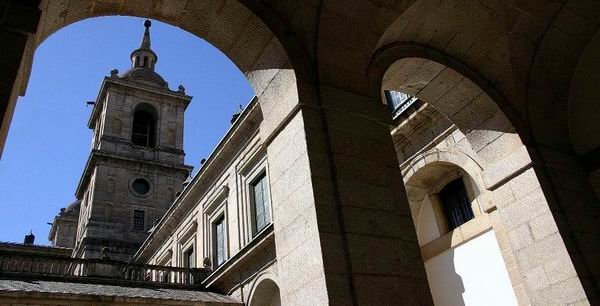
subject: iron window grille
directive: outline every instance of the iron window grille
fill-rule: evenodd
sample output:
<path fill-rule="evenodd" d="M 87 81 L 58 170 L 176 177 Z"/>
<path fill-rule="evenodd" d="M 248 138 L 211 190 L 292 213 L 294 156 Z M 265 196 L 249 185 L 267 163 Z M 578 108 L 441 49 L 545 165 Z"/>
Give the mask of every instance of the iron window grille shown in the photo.
<path fill-rule="evenodd" d="M 462 178 L 459 178 L 449 183 L 441 190 L 439 194 L 448 223 L 448 229 L 451 231 L 474 218 L 473 212 Z"/>
<path fill-rule="evenodd" d="M 385 90 L 384 92 L 390 112 L 392 113 L 392 118 L 395 119 L 403 113 L 418 100 L 417 98 L 409 95 L 402 92 L 390 90 Z"/>
<path fill-rule="evenodd" d="M 134 210 L 133 219 L 133 230 L 136 231 L 144 231 L 145 227 L 145 212 L 141 210 Z"/>

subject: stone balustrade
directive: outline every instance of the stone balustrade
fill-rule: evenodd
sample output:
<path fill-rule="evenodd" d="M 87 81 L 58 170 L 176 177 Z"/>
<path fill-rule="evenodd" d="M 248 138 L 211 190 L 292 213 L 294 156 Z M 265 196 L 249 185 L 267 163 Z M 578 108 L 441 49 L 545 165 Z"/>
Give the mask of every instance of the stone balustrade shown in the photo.
<path fill-rule="evenodd" d="M 90 281 L 115 282 L 120 283 L 124 282 L 137 285 L 201 287 L 200 283 L 208 276 L 211 270 L 196 268 L 184 268 L 130 263 L 107 259 L 84 259 L 38 254 L 21 254 L 10 252 L 0 252 L 0 276 L 34 279 L 77 279 L 83 282 Z"/>

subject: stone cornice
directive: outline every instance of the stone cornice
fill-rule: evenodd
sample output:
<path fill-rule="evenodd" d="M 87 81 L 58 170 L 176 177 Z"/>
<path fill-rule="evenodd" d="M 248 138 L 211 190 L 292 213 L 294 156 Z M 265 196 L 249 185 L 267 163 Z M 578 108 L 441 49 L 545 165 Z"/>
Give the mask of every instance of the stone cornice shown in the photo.
<path fill-rule="evenodd" d="M 181 164 L 177 164 L 150 160 L 140 159 L 139 157 L 112 153 L 96 150 L 92 150 L 89 156 L 78 184 L 75 194 L 77 199 L 81 199 L 83 192 L 89 181 L 89 179 L 92 170 L 99 158 L 115 159 L 118 160 L 135 163 L 144 163 L 159 167 L 188 172 L 189 173 L 193 168 L 192 166 Z"/>
<path fill-rule="evenodd" d="M 247 130 L 252 124 L 256 124 L 256 130 L 263 118 L 259 118 L 258 122 L 249 119 L 261 117 L 257 96 L 253 99 L 240 115 L 213 151 L 203 166 L 188 185 L 176 199 L 169 209 L 163 216 L 157 224 L 155 229 L 147 238 L 134 256 L 133 261 L 144 261 L 148 259 L 153 255 L 152 252 L 158 249 L 157 245 L 173 233 L 181 219 L 176 218 L 176 216 L 190 210 L 198 201 L 193 199 L 196 195 L 195 191 L 204 179 L 212 173 L 221 173 L 220 165 L 215 165 L 217 159 L 220 161 L 231 161 L 239 150 L 224 156 L 223 152 L 228 148 L 241 145 L 240 138 L 244 136 L 242 131 Z"/>
<path fill-rule="evenodd" d="M 105 96 L 110 86 L 119 85 L 131 88 L 142 90 L 156 94 L 164 95 L 181 100 L 184 104 L 184 108 L 187 108 L 193 97 L 189 96 L 180 91 L 173 91 L 169 89 L 163 89 L 150 86 L 136 82 L 124 80 L 117 77 L 109 76 L 111 77 L 104 77 L 99 93 L 96 99 L 94 107 L 88 121 L 88 126 L 91 130 L 100 113 Z"/>
<path fill-rule="evenodd" d="M 184 156 L 185 152 L 184 151 L 179 149 L 161 146 L 159 146 L 156 148 L 150 148 L 133 144 L 130 142 L 121 138 L 115 137 L 113 136 L 103 135 L 100 137 L 100 141 L 106 141 L 119 144 L 128 146 L 134 148 L 143 150 L 147 150 L 163 152 L 180 155 Z"/>

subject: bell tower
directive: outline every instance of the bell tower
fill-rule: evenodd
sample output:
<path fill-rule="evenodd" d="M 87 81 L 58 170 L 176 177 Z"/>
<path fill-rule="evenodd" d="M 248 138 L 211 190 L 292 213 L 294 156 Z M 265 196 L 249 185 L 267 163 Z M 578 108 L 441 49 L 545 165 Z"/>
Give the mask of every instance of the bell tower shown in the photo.
<path fill-rule="evenodd" d="M 146 238 L 154 223 L 164 215 L 193 167 L 184 164 L 183 138 L 184 112 L 193 97 L 186 95 L 182 85 L 176 91 L 169 89 L 168 84 L 154 69 L 159 58 L 151 48 L 150 35 L 151 21 L 145 20 L 145 29 L 140 47 L 131 53 L 131 68 L 120 74 L 115 69 L 103 81 L 87 126 L 94 131 L 90 154 L 76 191 L 76 198 L 81 201 L 73 256 L 83 258 L 99 258 L 103 248 L 108 247 L 112 259 L 129 260 Z"/>

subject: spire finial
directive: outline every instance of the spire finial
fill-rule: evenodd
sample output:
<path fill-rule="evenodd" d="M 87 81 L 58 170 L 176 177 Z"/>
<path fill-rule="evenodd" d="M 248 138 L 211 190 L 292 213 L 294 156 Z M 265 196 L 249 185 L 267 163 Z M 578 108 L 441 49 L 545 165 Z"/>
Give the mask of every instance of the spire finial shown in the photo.
<path fill-rule="evenodd" d="M 150 48 L 151 43 L 150 42 L 150 32 L 149 30 L 151 26 L 151 21 L 149 20 L 145 20 L 144 25 L 145 29 L 141 45 L 140 47 L 143 48 Z"/>
<path fill-rule="evenodd" d="M 156 54 L 152 51 L 151 46 L 150 34 L 151 20 L 145 20 L 144 25 L 145 29 L 141 43 L 139 48 L 133 51 L 131 55 L 132 65 L 133 68 L 147 68 L 153 71 L 158 58 Z"/>

